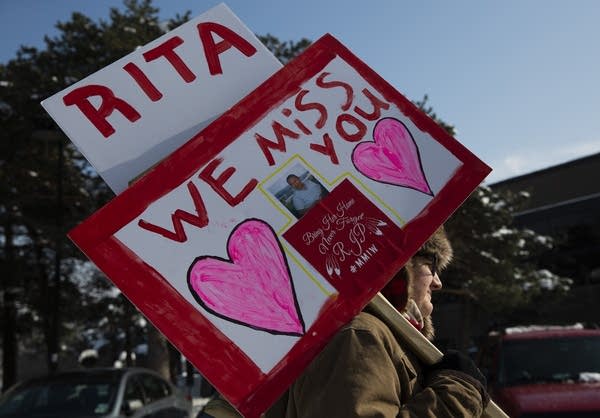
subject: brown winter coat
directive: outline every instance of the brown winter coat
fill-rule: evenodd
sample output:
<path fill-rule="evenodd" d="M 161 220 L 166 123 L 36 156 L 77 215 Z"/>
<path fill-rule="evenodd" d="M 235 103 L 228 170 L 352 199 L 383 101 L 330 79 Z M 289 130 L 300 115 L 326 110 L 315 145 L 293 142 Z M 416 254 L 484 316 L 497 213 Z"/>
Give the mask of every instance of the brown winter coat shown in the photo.
<path fill-rule="evenodd" d="M 468 374 L 452 370 L 440 370 L 428 375 L 419 360 L 404 346 L 402 336 L 396 335 L 377 317 L 365 310 L 339 331 L 290 388 L 265 414 L 265 418 L 340 418 L 449 417 L 479 417 L 483 414 L 482 385 Z M 411 281 L 408 267 L 423 260 L 431 262 L 433 254 L 438 268 L 445 268 L 452 256 L 452 249 L 441 227 L 409 261 L 394 280 Z M 224 401 L 210 403 L 205 411 L 216 418 L 237 416 L 235 410 Z M 396 300 L 397 306 L 407 306 L 411 294 L 406 293 Z M 423 334 L 429 338 L 432 334 L 429 318 L 424 318 Z"/>
<path fill-rule="evenodd" d="M 386 325 L 372 314 L 363 312 L 339 332 L 279 401 L 266 413 L 266 418 L 296 418 L 403 417 L 478 417 L 482 415 L 483 409 L 479 383 L 470 376 L 458 371 L 442 370 L 425 377 L 421 363 L 403 346 Z"/>

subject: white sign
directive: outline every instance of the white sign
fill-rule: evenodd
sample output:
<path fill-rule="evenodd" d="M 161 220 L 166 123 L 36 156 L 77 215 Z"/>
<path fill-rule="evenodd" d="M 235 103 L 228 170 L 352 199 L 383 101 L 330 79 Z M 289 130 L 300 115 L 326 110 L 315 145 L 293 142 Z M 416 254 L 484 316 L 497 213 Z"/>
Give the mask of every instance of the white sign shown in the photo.
<path fill-rule="evenodd" d="M 43 101 L 42 105 L 116 193 L 122 192 L 132 180 L 167 156 L 279 69 L 281 64 L 225 4 L 221 4 L 62 91 Z"/>

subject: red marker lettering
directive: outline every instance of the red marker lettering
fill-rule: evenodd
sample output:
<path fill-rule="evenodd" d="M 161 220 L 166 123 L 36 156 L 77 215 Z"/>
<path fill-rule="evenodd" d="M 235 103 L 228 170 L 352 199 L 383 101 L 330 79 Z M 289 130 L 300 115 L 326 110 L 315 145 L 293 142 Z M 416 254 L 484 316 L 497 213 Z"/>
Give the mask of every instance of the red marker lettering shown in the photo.
<path fill-rule="evenodd" d="M 366 125 L 354 116 L 350 114 L 341 114 L 336 121 L 336 129 L 339 135 L 345 140 L 349 142 L 356 142 L 362 140 L 362 139 L 366 133 L 367 129 Z M 348 123 L 354 126 L 356 130 L 355 134 L 347 132 L 344 126 L 344 122 Z"/>
<path fill-rule="evenodd" d="M 323 134 L 323 145 L 314 143 L 311 143 L 310 146 L 311 149 L 318 152 L 330 157 L 332 164 L 338 165 L 339 163 L 332 140 L 328 133 Z"/>
<path fill-rule="evenodd" d="M 160 100 L 163 96 L 162 94 L 146 76 L 138 66 L 133 63 L 127 63 L 123 68 L 137 83 L 151 100 L 156 101 Z"/>
<path fill-rule="evenodd" d="M 294 119 L 294 122 L 297 127 L 306 135 L 310 135 L 313 133 L 298 119 Z"/>
<path fill-rule="evenodd" d="M 235 167 L 229 167 L 222 172 L 216 179 L 213 175 L 215 170 L 222 162 L 223 158 L 216 158 L 209 163 L 202 171 L 198 177 L 210 185 L 213 190 L 226 201 L 229 205 L 233 207 L 239 204 L 252 192 L 258 183 L 258 180 L 252 178 L 243 188 L 238 194 L 234 196 L 227 191 L 223 186 L 236 171 Z"/>
<path fill-rule="evenodd" d="M 294 122 L 297 127 L 306 135 L 308 135 L 312 134 L 312 133 L 309 128 L 305 126 L 303 122 L 298 119 L 294 119 Z M 281 113 L 286 117 L 290 117 L 292 113 L 292 111 L 288 108 L 284 108 Z"/>
<path fill-rule="evenodd" d="M 141 220 L 137 223 L 140 227 L 154 233 L 161 235 L 166 238 L 181 243 L 186 241 L 187 239 L 182 223 L 184 221 L 199 228 L 202 228 L 208 225 L 209 220 L 203 201 L 199 192 L 195 185 L 191 182 L 187 183 L 188 189 L 196 210 L 196 215 L 190 213 L 180 209 L 178 209 L 171 215 L 174 231 L 169 230 L 151 223 Z"/>
<path fill-rule="evenodd" d="M 266 159 L 270 166 L 274 165 L 275 162 L 270 149 L 274 149 L 284 153 L 286 150 L 285 136 L 295 139 L 299 138 L 299 134 L 285 127 L 275 120 L 272 125 L 273 132 L 277 138 L 277 142 L 271 140 L 255 132 L 255 138 Z"/>
<path fill-rule="evenodd" d="M 258 51 L 253 45 L 230 29 L 217 23 L 211 22 L 204 22 L 197 26 L 207 62 L 210 74 L 213 75 L 223 73 L 219 57 L 219 55 L 232 47 L 234 47 L 247 57 L 254 55 Z M 213 37 L 213 33 L 224 39 L 215 44 Z"/>
<path fill-rule="evenodd" d="M 195 80 L 196 76 L 183 61 L 175 51 L 176 48 L 184 43 L 183 39 L 178 36 L 176 36 L 164 42 L 160 45 L 148 51 L 143 54 L 144 59 L 148 62 L 153 61 L 163 56 L 173 67 L 183 79 L 185 82 L 189 83 L 194 80 Z"/>
<path fill-rule="evenodd" d="M 347 111 L 350 107 L 354 97 L 352 85 L 341 81 L 326 81 L 323 79 L 331 73 L 327 72 L 324 72 L 320 74 L 316 81 L 316 85 L 322 88 L 332 88 L 339 87 L 343 88 L 346 94 L 346 101 L 341 107 L 342 111 Z"/>
<path fill-rule="evenodd" d="M 295 99 L 295 105 L 296 109 L 303 112 L 310 110 L 315 110 L 319 112 L 319 118 L 315 124 L 316 128 L 320 129 L 324 126 L 327 119 L 327 109 L 322 104 L 314 102 L 302 103 L 302 100 L 309 91 L 307 90 L 301 90 L 298 94 Z"/>
<path fill-rule="evenodd" d="M 115 96 L 110 88 L 100 85 L 86 85 L 73 90 L 63 97 L 63 101 L 66 106 L 76 105 L 79 109 L 106 139 L 116 131 L 106 119 L 116 109 L 127 118 L 130 122 L 134 122 L 142 117 L 131 105 L 122 99 Z M 101 104 L 97 110 L 88 99 L 93 96 L 100 96 Z"/>
<path fill-rule="evenodd" d="M 371 113 L 367 113 L 363 110 L 357 106 L 354 107 L 354 111 L 361 116 L 366 119 L 371 121 L 379 119 L 381 115 L 381 109 L 389 109 L 389 104 L 376 97 L 366 88 L 361 91 L 370 101 L 373 106 L 373 110 Z"/>

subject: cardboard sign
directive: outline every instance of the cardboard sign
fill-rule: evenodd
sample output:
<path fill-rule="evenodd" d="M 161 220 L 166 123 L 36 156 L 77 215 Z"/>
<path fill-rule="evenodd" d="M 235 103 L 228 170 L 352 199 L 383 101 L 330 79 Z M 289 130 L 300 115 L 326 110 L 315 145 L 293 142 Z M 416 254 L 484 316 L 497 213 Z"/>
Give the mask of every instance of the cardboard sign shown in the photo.
<path fill-rule="evenodd" d="M 326 35 L 89 219 L 70 233 L 72 239 L 245 417 L 257 417 L 277 399 L 343 324 L 355 316 L 483 179 L 490 169 L 462 146 L 331 36 Z"/>
<path fill-rule="evenodd" d="M 98 172 L 116 194 L 122 192 L 132 180 L 171 153 L 279 69 L 281 65 L 256 37 L 225 5 L 221 4 L 62 91 L 43 101 L 42 105 Z"/>

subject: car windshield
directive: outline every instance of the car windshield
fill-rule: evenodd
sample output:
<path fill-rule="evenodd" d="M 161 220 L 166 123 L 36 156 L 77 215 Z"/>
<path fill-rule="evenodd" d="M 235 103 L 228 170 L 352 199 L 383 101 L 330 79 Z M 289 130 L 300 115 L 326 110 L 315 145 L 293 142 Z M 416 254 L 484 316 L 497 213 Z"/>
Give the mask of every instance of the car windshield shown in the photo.
<path fill-rule="evenodd" d="M 107 414 L 112 408 L 115 401 L 118 384 L 118 380 L 108 377 L 102 379 L 85 377 L 80 377 L 76 379 L 70 379 L 51 381 L 42 381 L 21 387 L 7 394 L 0 401 L 0 417 L 29 417 L 34 418 L 38 416 L 49 417 L 92 417 Z"/>
<path fill-rule="evenodd" d="M 499 381 L 500 385 L 507 386 L 528 383 L 578 381 L 583 373 L 600 373 L 600 337 L 571 337 L 569 338 L 535 339 L 506 341 L 503 345 Z"/>

